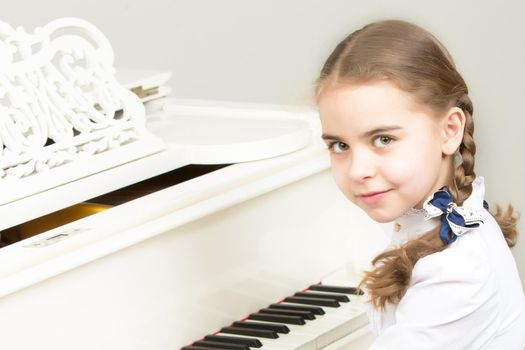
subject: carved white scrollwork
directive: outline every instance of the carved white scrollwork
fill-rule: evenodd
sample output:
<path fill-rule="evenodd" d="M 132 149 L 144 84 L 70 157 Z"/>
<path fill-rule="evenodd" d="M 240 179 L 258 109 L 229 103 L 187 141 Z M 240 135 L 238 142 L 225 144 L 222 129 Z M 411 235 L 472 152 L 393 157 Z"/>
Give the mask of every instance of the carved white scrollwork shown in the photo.
<path fill-rule="evenodd" d="M 0 22 L 0 179 L 24 178 L 77 161 L 89 161 L 89 157 L 138 141 L 147 133 L 144 128 L 144 107 L 137 96 L 119 85 L 114 76 L 113 51 L 106 37 L 95 27 L 84 20 L 73 18 L 63 18 L 54 21 L 29 33 L 20 28 L 15 29 L 5 22 Z"/>

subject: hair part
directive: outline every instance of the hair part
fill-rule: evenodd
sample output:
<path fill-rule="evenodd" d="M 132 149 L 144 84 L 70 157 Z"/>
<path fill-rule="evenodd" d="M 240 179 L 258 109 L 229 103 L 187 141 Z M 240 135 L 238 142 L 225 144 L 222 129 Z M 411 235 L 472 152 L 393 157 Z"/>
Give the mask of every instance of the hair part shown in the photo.
<path fill-rule="evenodd" d="M 451 190 L 455 203 L 461 206 L 466 198 L 470 197 L 473 182 L 476 177 L 474 170 L 476 147 L 473 136 L 474 132 L 473 105 L 468 95 L 467 85 L 457 70 L 451 56 L 443 45 L 430 33 L 414 24 L 399 20 L 386 20 L 369 24 L 351 34 L 338 44 L 323 66 L 316 84 L 316 96 L 317 100 L 330 88 L 348 84 L 358 84 L 381 80 L 388 80 L 402 90 L 411 94 L 417 103 L 429 107 L 438 116 L 452 107 L 460 107 L 466 115 L 465 128 L 461 145 L 458 150 L 463 161 L 455 170 Z M 410 282 L 413 268 L 419 259 L 447 248 L 439 236 L 440 224 L 438 226 L 416 239 L 409 241 L 397 248 L 381 253 L 372 260 L 373 269 L 366 272 L 358 287 L 367 289 L 372 303 L 376 308 L 384 308 L 387 303 L 397 304 L 405 294 Z M 510 205 L 505 212 L 497 205 L 496 211 L 491 213 L 499 224 L 507 243 L 511 247 L 516 244 L 517 234 L 517 217 Z"/>

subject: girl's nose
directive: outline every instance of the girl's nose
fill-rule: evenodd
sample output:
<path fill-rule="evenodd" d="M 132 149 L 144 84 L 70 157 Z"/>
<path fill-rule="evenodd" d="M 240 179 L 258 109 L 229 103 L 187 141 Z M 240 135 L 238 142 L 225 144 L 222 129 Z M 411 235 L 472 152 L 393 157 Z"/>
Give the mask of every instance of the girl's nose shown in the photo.
<path fill-rule="evenodd" d="M 375 159 L 371 153 L 365 152 L 358 152 L 354 151 L 347 169 L 347 173 L 350 178 L 354 181 L 361 181 L 372 177 L 376 174 L 377 170 L 377 165 Z"/>

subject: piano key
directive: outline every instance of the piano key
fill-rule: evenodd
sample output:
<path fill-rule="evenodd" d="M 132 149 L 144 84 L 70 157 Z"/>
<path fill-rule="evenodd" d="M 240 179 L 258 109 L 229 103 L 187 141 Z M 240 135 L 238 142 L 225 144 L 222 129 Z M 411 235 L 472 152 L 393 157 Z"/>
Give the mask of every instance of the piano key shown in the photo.
<path fill-rule="evenodd" d="M 201 340 L 193 343 L 192 346 L 197 346 L 209 348 L 214 349 L 218 349 L 237 350 L 250 350 L 248 346 L 246 345 L 238 344 L 226 343 L 222 342 L 206 341 Z"/>
<path fill-rule="evenodd" d="M 318 298 L 296 297 L 287 297 L 283 300 L 285 301 L 293 303 L 301 304 L 314 305 L 322 306 L 335 307 L 339 307 L 340 305 L 338 301 L 332 299 Z"/>
<path fill-rule="evenodd" d="M 294 349 L 300 348 L 309 344 L 308 346 L 314 346 L 317 338 L 319 334 L 313 331 L 305 332 L 301 331 L 305 325 L 287 325 L 290 329 L 290 333 L 286 334 L 279 334 L 279 338 L 275 339 L 269 339 L 265 341 L 266 345 L 270 344 L 272 345 L 277 344 L 286 346 L 290 346 Z M 266 323 L 270 325 L 277 325 L 278 323 L 263 321 L 256 321 L 246 320 L 247 323 L 254 322 Z M 264 350 L 264 344 L 262 349 Z"/>
<path fill-rule="evenodd" d="M 347 318 L 353 315 L 357 312 L 366 311 L 363 306 L 356 303 L 344 303 L 339 305 L 341 306 L 336 308 L 332 307 L 324 307 L 325 314 L 316 318 L 316 320 L 308 321 L 311 323 L 321 324 L 320 320 L 339 318 Z M 280 304 L 286 307 L 297 305 L 293 303 L 287 302 L 283 302 Z"/>
<path fill-rule="evenodd" d="M 323 348 L 346 335 L 351 333 L 355 329 L 354 322 L 351 318 L 346 320 L 340 320 L 332 325 L 327 329 L 321 332 L 316 339 L 316 346 L 319 348 Z"/>
<path fill-rule="evenodd" d="M 308 311 L 304 311 L 288 309 L 276 309 L 266 308 L 264 309 L 260 309 L 259 312 L 262 313 L 277 314 L 286 315 L 299 316 L 305 319 L 309 320 L 313 320 L 316 318 L 314 314 L 312 312 Z"/>
<path fill-rule="evenodd" d="M 316 350 L 325 346 L 358 328 L 367 324 L 367 317 L 365 309 L 363 305 L 354 305 L 348 303 L 339 308 L 326 308 L 326 313 L 322 316 L 304 326 L 299 329 L 295 329 L 294 326 L 289 326 L 291 335 L 299 332 L 306 333 L 312 332 L 318 336 L 316 336 Z"/>
<path fill-rule="evenodd" d="M 329 329 L 334 322 L 338 322 L 340 318 L 336 316 L 328 319 L 318 320 L 314 322 L 309 322 L 304 325 L 288 325 L 290 333 L 284 335 L 280 334 L 280 337 L 273 342 L 281 342 L 291 337 L 301 336 L 304 337 L 310 337 L 317 338 L 325 329 Z M 272 322 L 266 321 L 257 321 L 260 322 L 264 322 L 270 324 L 277 324 Z"/>
<path fill-rule="evenodd" d="M 349 333 L 355 328 L 355 317 L 361 315 L 364 319 L 366 325 L 366 314 L 362 309 L 352 315 L 348 312 L 350 308 L 331 308 L 324 316 L 313 321 L 309 321 L 306 325 L 299 326 L 293 325 L 288 325 L 291 334 L 283 335 L 278 339 L 268 341 L 267 344 L 271 345 L 286 342 L 294 344 L 293 349 L 302 349 L 304 345 L 310 347 L 312 339 L 315 341 L 315 349 L 321 348 Z M 357 326 L 362 327 L 363 320 Z M 345 313 L 341 312 L 345 309 Z M 352 309 L 358 309 L 354 307 Z"/>
<path fill-rule="evenodd" d="M 316 291 L 331 292 L 354 295 L 362 295 L 365 293 L 361 290 L 359 294 L 357 292 L 357 288 L 353 287 L 336 286 L 330 285 L 315 284 L 308 287 L 308 290 Z"/>
<path fill-rule="evenodd" d="M 250 347 L 260 348 L 262 345 L 261 341 L 257 339 L 234 336 L 229 336 L 211 335 L 207 335 L 203 338 L 206 340 L 218 342 L 232 343 L 237 344 L 241 344 L 246 345 Z"/>
<path fill-rule="evenodd" d="M 293 345 L 291 344 L 279 342 L 281 339 L 281 337 L 276 339 L 262 338 L 258 338 L 251 336 L 244 336 L 232 334 L 221 333 L 217 333 L 218 336 L 226 335 L 234 337 L 239 337 L 248 338 L 259 341 L 261 342 L 262 346 L 256 350 L 283 350 L 294 349 Z"/>
<path fill-rule="evenodd" d="M 225 327 L 221 329 L 221 332 L 225 333 L 229 333 L 243 335 L 250 335 L 256 337 L 258 337 L 274 339 L 278 338 L 280 336 L 275 331 L 256 329 L 243 328 L 235 327 Z"/>
<path fill-rule="evenodd" d="M 298 316 L 277 315 L 269 314 L 257 313 L 253 313 L 248 316 L 248 319 L 264 321 L 269 321 L 277 323 L 291 324 L 300 325 L 304 325 L 305 323 L 304 319 L 302 317 Z"/>
<path fill-rule="evenodd" d="M 269 306 L 270 309 L 287 309 L 303 311 L 308 311 L 314 314 L 315 315 L 323 315 L 326 313 L 325 312 L 321 307 L 309 306 L 294 304 L 296 305 L 286 305 L 275 303 Z"/>
<path fill-rule="evenodd" d="M 349 318 L 347 313 L 344 318 L 343 316 L 338 323 L 337 321 L 330 330 L 321 334 L 317 339 L 317 346 L 321 348 L 326 346 L 331 343 L 360 328 L 366 325 L 368 321 L 368 318 L 366 312 L 362 310 L 356 311 Z"/>
<path fill-rule="evenodd" d="M 191 345 L 193 346 L 186 346 L 181 348 L 181 350 L 210 350 L 210 348 L 208 347 L 199 346 L 195 346 Z"/>
<path fill-rule="evenodd" d="M 319 298 L 324 298 L 336 300 L 340 302 L 348 302 L 351 300 L 345 295 L 341 294 L 329 293 L 325 293 L 311 292 L 305 291 L 307 292 L 298 292 L 293 295 L 300 297 Z"/>
<path fill-rule="evenodd" d="M 278 333 L 282 333 L 286 334 L 290 332 L 289 328 L 285 325 L 281 324 L 274 324 L 276 325 L 257 322 L 253 322 L 235 321 L 233 324 L 234 327 L 252 328 L 255 329 L 264 329 L 274 331 Z"/>
<path fill-rule="evenodd" d="M 339 303 L 338 300 L 314 297 L 310 294 L 306 297 L 299 296 L 289 297 L 278 303 L 272 304 L 256 313 L 250 315 L 247 319 L 239 321 L 243 326 L 248 328 L 238 327 L 239 323 L 234 322 L 231 327 L 226 327 L 222 329 L 228 332 L 228 328 L 247 329 L 253 333 L 248 335 L 227 333 L 219 333 L 215 336 L 227 336 L 249 338 L 259 341 L 263 345 L 257 350 L 314 350 L 322 348 L 350 333 L 355 329 L 365 326 L 367 321 L 366 310 L 361 298 L 356 296 L 352 303 Z M 264 316 L 272 316 L 287 317 L 294 316 L 302 320 L 300 315 L 275 314 L 262 311 L 265 310 L 291 312 L 303 311 L 317 316 L 316 318 L 307 322 L 303 320 L 304 324 L 298 325 L 282 322 L 282 319 Z M 249 327 L 256 327 L 252 324 L 265 325 L 263 330 L 270 331 L 285 325 L 289 329 L 289 333 L 276 333 L 271 338 L 259 336 L 255 331 L 260 329 Z M 325 304 L 332 305 L 322 307 L 306 305 L 302 303 L 321 300 Z M 261 318 L 261 314 L 265 320 L 258 320 L 249 317 Z M 323 290 L 313 294 L 323 294 Z M 328 292 L 342 295 L 345 293 Z"/>

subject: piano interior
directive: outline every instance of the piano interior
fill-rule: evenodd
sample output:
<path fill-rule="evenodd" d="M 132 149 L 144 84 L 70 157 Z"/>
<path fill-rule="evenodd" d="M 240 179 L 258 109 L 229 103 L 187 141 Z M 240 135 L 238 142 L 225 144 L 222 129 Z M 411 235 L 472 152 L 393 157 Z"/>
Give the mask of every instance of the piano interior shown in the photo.
<path fill-rule="evenodd" d="M 305 107 L 260 105 L 229 102 L 184 100 L 172 98 L 164 85 L 170 74 L 148 74 L 136 83 L 115 80 L 111 46 L 101 31 L 84 20 L 67 18 L 53 21 L 31 34 L 2 23 L 3 36 L 23 48 L 29 42 L 53 59 L 47 62 L 32 60 L 32 50 L 21 50 L 16 59 L 32 63 L 16 68 L 15 62 L 1 61 L 2 71 L 11 73 L 1 85 L 7 91 L 19 91 L 20 85 L 45 87 L 46 94 L 30 88 L 27 94 L 35 100 L 23 104 L 15 92 L 2 99 L 4 129 L 0 129 L 2 152 L 0 156 L 0 235 L 0 323 L 2 348 L 10 349 L 247 349 L 322 349 L 365 348 L 373 338 L 366 326 L 366 297 L 354 290 L 363 266 L 387 243 L 382 230 L 342 196 L 332 181 L 325 147 L 320 140 L 320 127 L 316 111 Z M 54 107 L 34 114 L 37 105 Z"/>
<path fill-rule="evenodd" d="M 211 165 L 201 164 L 191 164 L 147 179 L 104 194 L 42 216 L 14 226 L 0 230 L 0 248 L 4 247 L 8 245 L 50 230 L 110 208 L 155 192 L 181 183 L 221 168 L 231 165 L 232 164 L 215 164 Z"/>

